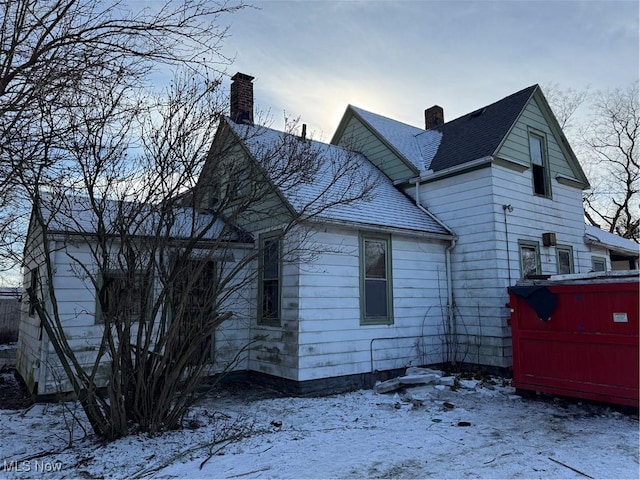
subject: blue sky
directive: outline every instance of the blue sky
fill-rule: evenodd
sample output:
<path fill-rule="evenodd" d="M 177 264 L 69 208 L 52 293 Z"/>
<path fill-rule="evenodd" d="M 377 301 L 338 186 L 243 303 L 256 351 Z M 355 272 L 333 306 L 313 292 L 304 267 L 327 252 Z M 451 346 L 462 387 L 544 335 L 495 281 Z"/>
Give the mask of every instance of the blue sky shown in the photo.
<path fill-rule="evenodd" d="M 639 4 L 638 0 L 576 1 L 296 1 L 253 0 L 256 9 L 246 9 L 229 17 L 231 37 L 226 40 L 225 53 L 236 58 L 228 73 L 239 71 L 255 76 L 254 87 L 256 109 L 269 112 L 277 128 L 282 128 L 284 114 L 302 119 L 316 138 L 330 139 L 348 103 L 418 126 L 423 126 L 424 109 L 437 103 L 445 109 L 445 120 L 450 120 L 535 83 L 543 86 L 556 83 L 561 87 L 604 89 L 625 86 L 639 77 Z"/>

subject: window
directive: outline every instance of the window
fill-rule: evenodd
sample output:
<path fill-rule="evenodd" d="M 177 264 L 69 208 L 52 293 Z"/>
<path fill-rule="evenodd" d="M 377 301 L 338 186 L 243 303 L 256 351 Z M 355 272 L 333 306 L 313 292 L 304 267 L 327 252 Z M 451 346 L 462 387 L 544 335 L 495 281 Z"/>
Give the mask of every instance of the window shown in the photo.
<path fill-rule="evenodd" d="M 603 257 L 598 257 L 594 256 L 593 258 L 592 256 L 592 270 L 596 272 L 602 271 L 606 271 L 606 259 Z"/>
<path fill-rule="evenodd" d="M 258 319 L 259 323 L 271 325 L 280 325 L 280 296 L 281 248 L 281 242 L 278 238 L 270 237 L 266 237 L 261 239 L 260 245 L 261 249 L 260 256 L 259 315 Z"/>
<path fill-rule="evenodd" d="M 99 288 L 97 298 L 96 321 L 102 324 L 107 317 L 110 321 L 118 320 L 121 321 L 138 321 L 141 315 L 143 306 L 147 306 L 144 297 L 146 291 L 143 274 L 136 272 L 130 279 L 125 271 L 117 270 L 109 270 L 111 271 L 102 272 L 99 279 Z"/>
<path fill-rule="evenodd" d="M 539 247 L 537 242 L 523 241 L 519 241 L 520 260 L 521 268 L 521 278 L 527 278 L 533 275 L 539 275 L 541 272 L 540 264 Z"/>
<path fill-rule="evenodd" d="M 32 295 L 37 299 L 39 287 L 39 283 L 38 268 L 34 268 L 30 270 L 30 283 L 28 288 L 29 292 L 28 299 L 29 297 L 29 316 L 34 318 L 36 311 L 36 306 L 37 300 L 35 301 L 32 300 Z"/>
<path fill-rule="evenodd" d="M 550 197 L 550 188 L 548 172 L 547 171 L 548 167 L 546 159 L 545 144 L 544 137 L 531 133 L 529 135 L 529 142 L 531 159 L 533 184 L 535 194 L 547 197 Z"/>
<path fill-rule="evenodd" d="M 176 348 L 179 352 L 187 342 L 190 346 L 198 342 L 190 359 L 191 364 L 200 364 L 202 359 L 212 360 L 213 334 L 204 335 L 203 330 L 210 321 L 215 313 L 216 297 L 216 267 L 214 262 L 200 259 L 180 259 L 175 266 L 177 276 L 173 286 L 171 311 L 172 315 L 172 322 L 175 322 L 178 329 L 180 341 Z"/>
<path fill-rule="evenodd" d="M 572 246 L 556 246 L 557 260 L 557 266 L 558 274 L 569 274 L 574 273 L 573 255 Z"/>
<path fill-rule="evenodd" d="M 361 310 L 362 324 L 393 324 L 392 311 L 391 261 L 389 237 L 361 237 L 360 246 L 361 280 Z"/>

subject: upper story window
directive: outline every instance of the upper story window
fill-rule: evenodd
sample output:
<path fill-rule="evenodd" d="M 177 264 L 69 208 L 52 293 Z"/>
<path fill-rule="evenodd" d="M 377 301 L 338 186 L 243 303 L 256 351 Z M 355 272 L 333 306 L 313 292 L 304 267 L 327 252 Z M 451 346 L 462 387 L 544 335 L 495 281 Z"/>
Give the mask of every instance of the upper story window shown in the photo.
<path fill-rule="evenodd" d="M 544 136 L 533 133 L 529 133 L 529 143 L 531 159 L 533 183 L 534 193 L 541 196 L 550 197 L 551 193 L 548 170 L 548 162 L 546 154 L 545 141 Z"/>
<path fill-rule="evenodd" d="M 260 242 L 260 249 L 259 296 L 259 309 L 258 322 L 262 324 L 273 325 L 280 325 L 280 320 L 281 273 L 282 262 L 281 247 L 281 242 L 279 238 L 275 237 L 263 237 Z"/>
<path fill-rule="evenodd" d="M 389 324 L 393 323 L 392 313 L 393 309 L 392 304 L 391 269 L 390 237 L 362 236 L 360 243 L 361 281 L 361 315 L 363 324 Z"/>

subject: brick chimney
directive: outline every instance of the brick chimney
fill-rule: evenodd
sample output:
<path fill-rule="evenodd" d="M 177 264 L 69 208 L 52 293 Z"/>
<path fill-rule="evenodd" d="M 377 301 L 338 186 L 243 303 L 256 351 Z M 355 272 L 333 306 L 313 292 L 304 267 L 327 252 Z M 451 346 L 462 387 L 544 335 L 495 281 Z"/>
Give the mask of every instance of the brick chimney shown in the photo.
<path fill-rule="evenodd" d="M 253 83 L 254 77 L 238 72 L 231 79 L 232 81 L 230 91 L 230 116 L 233 121 L 240 124 L 244 123 L 253 124 Z"/>
<path fill-rule="evenodd" d="M 437 105 L 435 105 L 425 110 L 425 129 L 428 130 L 444 124 L 444 115 L 443 108 Z"/>

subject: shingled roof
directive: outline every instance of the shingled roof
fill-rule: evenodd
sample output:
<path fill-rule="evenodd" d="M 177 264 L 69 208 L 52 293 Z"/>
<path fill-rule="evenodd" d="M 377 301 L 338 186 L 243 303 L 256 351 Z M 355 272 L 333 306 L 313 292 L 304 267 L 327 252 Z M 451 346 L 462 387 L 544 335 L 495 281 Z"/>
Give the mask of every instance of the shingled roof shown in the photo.
<path fill-rule="evenodd" d="M 464 164 L 470 161 L 490 156 L 494 154 L 537 88 L 536 84 L 513 94 L 494 103 L 458 118 L 433 129 L 442 133 L 442 140 L 436 154 L 431 162 L 430 169 L 436 172 L 448 168 Z"/>
<path fill-rule="evenodd" d="M 289 179 L 270 179 L 279 185 L 279 192 L 293 210 L 298 213 L 306 211 L 320 211 L 316 218 L 324 220 L 332 220 L 356 224 L 400 229 L 447 237 L 451 235 L 433 216 L 417 206 L 410 199 L 394 186 L 390 179 L 361 154 L 350 151 L 342 147 L 311 140 L 305 140 L 310 148 L 319 159 L 319 169 L 307 173 L 311 176 L 305 181 L 294 181 L 297 174 L 291 174 L 293 184 L 289 187 Z M 286 158 L 295 155 L 295 145 L 302 141 L 291 134 L 252 124 L 237 124 L 227 118 L 226 122 L 258 164 L 271 163 L 264 170 L 268 175 L 287 170 L 276 166 L 281 162 L 285 164 L 290 160 Z M 348 203 L 342 203 L 340 199 L 360 182 L 346 173 L 336 179 L 336 173 L 342 169 L 338 166 L 344 162 L 355 162 L 359 167 L 353 169 L 354 175 L 362 177 L 362 182 L 372 182 L 373 188 L 371 194 Z"/>
<path fill-rule="evenodd" d="M 494 154 L 538 87 L 536 84 L 477 110 L 429 130 L 424 130 L 353 106 L 349 107 L 352 111 L 382 138 L 383 138 L 415 168 L 417 172 L 423 173 L 429 170 L 436 172 L 489 156 Z"/>

